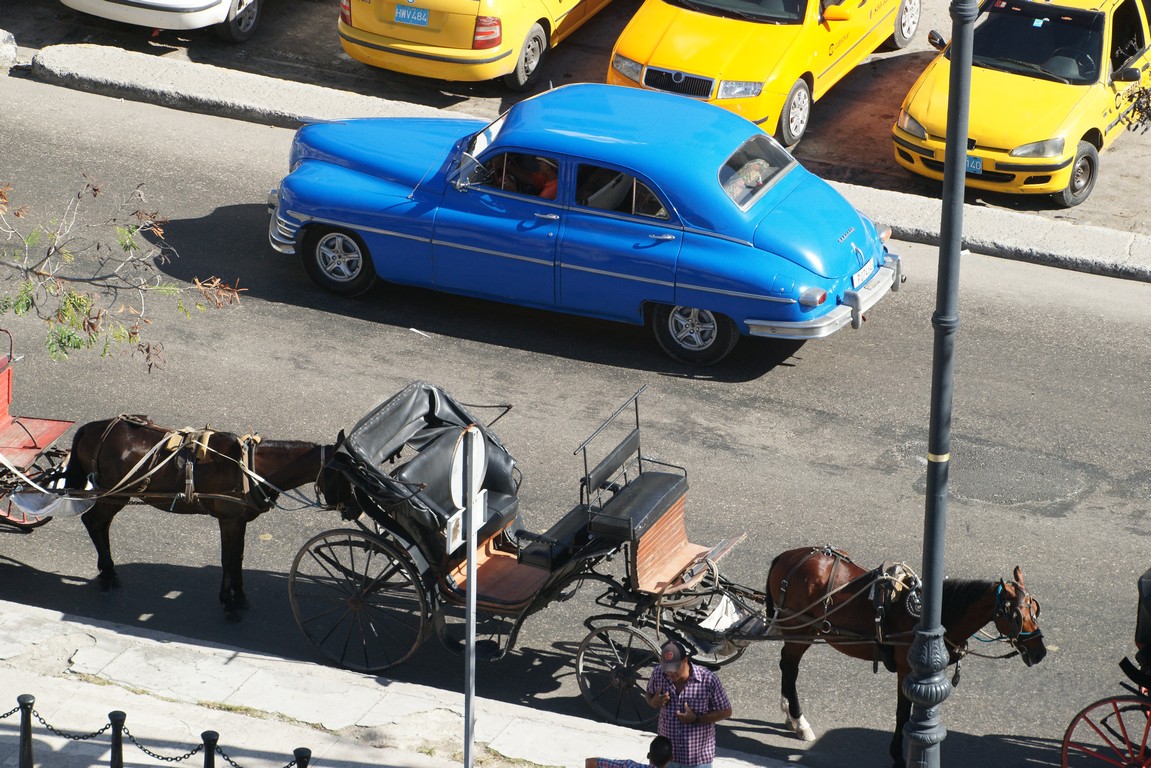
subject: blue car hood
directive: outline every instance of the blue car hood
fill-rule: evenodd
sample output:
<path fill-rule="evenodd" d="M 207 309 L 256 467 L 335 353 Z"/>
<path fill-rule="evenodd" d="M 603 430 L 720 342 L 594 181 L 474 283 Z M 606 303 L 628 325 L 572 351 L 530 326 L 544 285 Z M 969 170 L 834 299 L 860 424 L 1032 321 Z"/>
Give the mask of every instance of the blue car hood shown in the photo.
<path fill-rule="evenodd" d="M 757 248 L 776 254 L 820 276 L 834 279 L 853 274 L 862 266 L 860 251 L 868 258 L 874 258 L 878 242 L 874 225 L 857 211 L 848 201 L 826 182 L 802 168 L 797 168 L 781 182 L 791 186 L 790 190 L 779 189 L 775 205 L 769 209 L 757 224 L 753 240 Z"/>
<path fill-rule="evenodd" d="M 482 128 L 484 123 L 478 120 L 433 118 L 368 118 L 334 122 L 309 124 L 298 130 L 292 145 L 291 167 L 295 168 L 300 160 L 317 160 L 414 188 L 444 161 L 449 151 L 458 140 Z"/>

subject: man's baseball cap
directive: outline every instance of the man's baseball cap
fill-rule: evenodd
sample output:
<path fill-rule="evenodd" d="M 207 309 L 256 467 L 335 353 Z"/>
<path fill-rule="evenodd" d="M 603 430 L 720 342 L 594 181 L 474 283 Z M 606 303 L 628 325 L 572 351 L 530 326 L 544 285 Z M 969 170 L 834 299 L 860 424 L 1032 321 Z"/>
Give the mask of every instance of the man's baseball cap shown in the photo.
<path fill-rule="evenodd" d="M 686 657 L 686 653 L 684 647 L 678 641 L 672 640 L 665 644 L 662 649 L 660 654 L 662 668 L 666 672 L 676 671 L 679 668 Z"/>

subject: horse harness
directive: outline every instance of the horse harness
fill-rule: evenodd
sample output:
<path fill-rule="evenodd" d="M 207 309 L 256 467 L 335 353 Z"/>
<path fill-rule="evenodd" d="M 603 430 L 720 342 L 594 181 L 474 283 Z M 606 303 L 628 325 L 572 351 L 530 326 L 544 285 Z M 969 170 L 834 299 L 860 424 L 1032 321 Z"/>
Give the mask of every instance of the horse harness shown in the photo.
<path fill-rule="evenodd" d="M 140 498 L 171 498 L 173 506 L 180 502 L 201 506 L 205 501 L 229 501 L 262 512 L 271 508 L 275 499 L 268 494 L 254 469 L 256 448 L 260 441 L 259 434 L 246 434 L 239 438 L 241 457 L 237 464 L 240 474 L 240 481 L 235 493 L 202 493 L 195 489 L 195 467 L 208 458 L 209 452 L 218 453 L 209 447 L 210 438 L 217 432 L 206 426 L 202 429 L 185 428 L 176 430 L 169 430 L 153 423 L 146 416 L 122 414 L 111 420 L 101 436 L 93 455 L 93 469 L 89 478 L 93 486 L 98 487 L 98 459 L 105 441 L 115 426 L 121 422 L 162 431 L 163 435 L 120 480 L 113 488 L 99 492 L 98 496 L 128 495 Z M 183 477 L 184 489 L 179 492 L 147 492 L 147 488 L 155 474 L 169 463 L 173 464 L 178 475 Z"/>
<path fill-rule="evenodd" d="M 823 606 L 822 615 L 802 625 L 789 624 L 787 628 L 792 630 L 819 625 L 819 633 L 823 635 L 853 635 L 861 642 L 874 642 L 873 670 L 877 672 L 880 661 L 888 671 L 896 671 L 894 648 L 903 633 L 889 633 L 890 620 L 900 609 L 918 621 L 922 612 L 922 582 L 911 568 L 902 562 L 887 562 L 865 575 L 835 588 L 831 586 L 834 582 L 836 572 L 842 562 L 854 564 L 845 552 L 829 546 L 814 548 L 798 563 L 781 583 L 779 605 L 775 606 L 774 624 L 778 625 L 789 582 L 799 568 L 811 558 L 821 554 L 833 558 L 832 570 L 827 580 L 828 590 L 820 600 Z M 874 633 L 871 637 L 839 629 L 830 621 L 833 614 L 860 598 L 865 593 L 875 609 Z M 864 577 L 871 579 L 868 590 L 860 590 L 838 605 L 834 605 L 833 597 Z M 802 610 L 789 612 L 795 617 L 814 609 L 813 604 Z"/>

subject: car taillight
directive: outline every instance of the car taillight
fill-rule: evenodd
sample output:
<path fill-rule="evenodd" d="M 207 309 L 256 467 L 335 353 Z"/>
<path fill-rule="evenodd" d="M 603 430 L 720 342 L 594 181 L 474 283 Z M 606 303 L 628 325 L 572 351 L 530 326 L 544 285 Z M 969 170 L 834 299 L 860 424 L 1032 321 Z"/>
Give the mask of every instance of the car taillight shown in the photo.
<path fill-rule="evenodd" d="M 814 307 L 822 305 L 827 300 L 827 293 L 825 290 L 816 288 L 807 288 L 802 291 L 799 298 L 799 304 L 803 306 Z"/>
<path fill-rule="evenodd" d="M 499 17 L 485 16 L 477 16 L 473 40 L 473 49 L 484 49 L 498 47 L 502 42 L 502 24 Z"/>
<path fill-rule="evenodd" d="M 351 26 L 350 0 L 341 0 L 340 5 L 339 18 L 342 23 Z"/>

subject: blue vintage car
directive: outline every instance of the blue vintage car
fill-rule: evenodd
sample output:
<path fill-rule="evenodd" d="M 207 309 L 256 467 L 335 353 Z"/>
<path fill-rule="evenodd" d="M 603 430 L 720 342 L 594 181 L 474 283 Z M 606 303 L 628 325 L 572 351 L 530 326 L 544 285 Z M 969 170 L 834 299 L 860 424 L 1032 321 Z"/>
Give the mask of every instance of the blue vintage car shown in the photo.
<path fill-rule="evenodd" d="M 884 246 L 891 230 L 883 232 L 752 123 L 719 107 L 674 95 L 598 84 L 573 84 L 549 91 L 517 104 L 492 123 L 460 118 L 382 118 L 311 124 L 298 130 L 291 149 L 290 172 L 270 195 L 269 241 L 278 252 L 299 254 L 309 275 L 326 290 L 349 295 L 364 293 L 377 279 L 544 309 L 650 326 L 659 345 L 674 359 L 707 366 L 727 356 L 742 335 L 803 339 L 822 338 L 845 326 L 859 327 L 864 313 L 902 282 L 900 259 Z"/>

